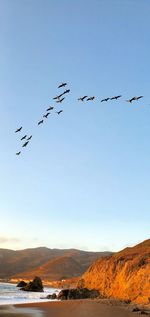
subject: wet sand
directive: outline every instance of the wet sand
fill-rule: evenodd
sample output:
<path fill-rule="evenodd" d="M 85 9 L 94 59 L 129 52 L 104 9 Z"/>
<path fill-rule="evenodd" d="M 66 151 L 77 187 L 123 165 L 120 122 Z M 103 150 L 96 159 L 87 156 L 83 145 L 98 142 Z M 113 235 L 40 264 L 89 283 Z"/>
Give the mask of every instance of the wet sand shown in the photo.
<path fill-rule="evenodd" d="M 0 306 L 0 317 L 43 317 L 43 312 L 38 308 L 37 310 L 34 306 L 34 308 L 26 307 L 17 307 L 10 305 L 6 305 L 8 306 Z"/>
<path fill-rule="evenodd" d="M 139 312 L 132 312 L 130 306 L 117 303 L 119 304 L 113 304 L 109 302 L 104 302 L 100 300 L 71 300 L 69 301 L 58 301 L 50 302 L 36 303 L 19 305 L 2 307 L 0 305 L 0 317 L 133 317 L 139 315 Z"/>

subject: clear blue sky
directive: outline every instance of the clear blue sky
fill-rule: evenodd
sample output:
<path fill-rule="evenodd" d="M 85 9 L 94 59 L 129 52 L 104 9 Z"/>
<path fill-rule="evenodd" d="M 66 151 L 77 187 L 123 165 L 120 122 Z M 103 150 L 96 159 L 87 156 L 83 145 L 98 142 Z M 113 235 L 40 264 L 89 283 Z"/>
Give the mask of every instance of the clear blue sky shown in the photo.
<path fill-rule="evenodd" d="M 1 150 L 0 161 L 0 247 L 17 249 L 40 246 L 64 248 L 72 247 L 89 250 L 118 250 L 128 245 L 132 245 L 150 237 L 150 227 L 150 98 L 149 83 L 150 51 L 150 26 L 149 22 L 150 2 L 146 0 L 93 0 L 62 0 L 0 0 L 0 119 Z M 71 91 L 62 105 L 64 111 L 59 117 L 54 112 L 43 126 L 38 127 L 37 123 L 45 112 L 46 107 L 55 104 L 52 99 L 58 92 L 57 85 L 66 80 Z M 26 133 L 33 134 L 33 138 L 20 157 L 14 155 L 20 148 L 19 138 Z M 94 102 L 86 104 L 77 101 L 77 98 L 85 94 L 97 97 Z M 101 104 L 100 99 L 118 94 L 124 96 L 119 100 Z M 143 99 L 129 104 L 125 100 L 138 95 L 144 95 Z M 13 131 L 22 124 L 24 132 L 16 135 Z M 62 109 L 57 105 L 57 109 Z"/>

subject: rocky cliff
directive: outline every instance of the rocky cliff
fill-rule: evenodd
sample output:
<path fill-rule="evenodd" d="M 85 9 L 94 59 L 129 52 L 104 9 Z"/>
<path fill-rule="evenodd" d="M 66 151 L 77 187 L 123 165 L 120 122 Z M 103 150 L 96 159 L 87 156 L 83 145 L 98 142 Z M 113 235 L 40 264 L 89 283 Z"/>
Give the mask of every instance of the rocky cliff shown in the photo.
<path fill-rule="evenodd" d="M 86 287 L 92 289 L 94 288 L 99 290 L 101 294 L 108 297 L 112 297 L 119 298 L 125 300 L 130 300 L 139 303 L 145 304 L 150 302 L 150 239 L 141 243 L 134 247 L 127 248 L 109 257 L 102 258 L 94 262 L 85 273 L 82 277 L 82 284 Z"/>

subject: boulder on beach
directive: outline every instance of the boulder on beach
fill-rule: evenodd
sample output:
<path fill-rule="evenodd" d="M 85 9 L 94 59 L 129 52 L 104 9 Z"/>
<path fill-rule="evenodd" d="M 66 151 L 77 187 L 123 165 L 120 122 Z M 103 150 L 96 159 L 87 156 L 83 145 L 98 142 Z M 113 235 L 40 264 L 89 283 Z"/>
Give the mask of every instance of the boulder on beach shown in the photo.
<path fill-rule="evenodd" d="M 32 282 L 30 281 L 26 286 L 21 288 L 21 290 L 25 291 L 38 292 L 43 292 L 43 286 L 42 281 L 40 277 L 35 277 Z"/>
<path fill-rule="evenodd" d="M 69 289 L 61 290 L 57 297 L 57 299 L 64 300 L 78 299 L 95 298 L 99 297 L 99 295 L 100 295 L 98 290 L 90 290 L 86 288 L 75 288 L 77 289 L 73 288 L 75 289 Z"/>
<path fill-rule="evenodd" d="M 26 286 L 28 284 L 26 282 L 22 280 L 23 281 L 18 282 L 17 287 L 21 287 L 21 288 Z"/>
<path fill-rule="evenodd" d="M 54 294 L 49 294 L 45 297 L 40 297 L 40 299 L 48 299 L 52 300 L 57 299 L 57 297 L 56 293 L 52 293 Z"/>
<path fill-rule="evenodd" d="M 51 299 L 52 300 L 57 299 L 57 297 L 56 293 L 52 293 L 54 294 L 50 294 L 46 296 L 46 299 Z"/>

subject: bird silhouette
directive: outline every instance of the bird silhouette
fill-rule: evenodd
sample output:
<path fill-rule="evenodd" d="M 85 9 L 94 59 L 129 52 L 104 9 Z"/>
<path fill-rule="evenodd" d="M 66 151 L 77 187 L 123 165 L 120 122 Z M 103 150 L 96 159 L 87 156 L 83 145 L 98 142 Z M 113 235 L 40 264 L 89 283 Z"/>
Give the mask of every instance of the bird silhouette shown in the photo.
<path fill-rule="evenodd" d="M 38 125 L 43 124 L 44 120 L 40 120 L 38 123 Z"/>
<path fill-rule="evenodd" d="M 21 151 L 20 151 L 15 154 L 19 156 L 21 153 Z"/>
<path fill-rule="evenodd" d="M 110 100 L 114 100 L 115 99 L 116 100 L 121 97 L 122 97 L 122 95 L 118 95 L 118 96 L 111 97 Z"/>
<path fill-rule="evenodd" d="M 134 97 L 134 100 L 138 100 L 144 97 L 142 96 L 137 96 L 139 97 Z"/>
<path fill-rule="evenodd" d="M 68 84 L 67 83 L 63 83 L 59 85 L 58 88 L 64 87 Z"/>
<path fill-rule="evenodd" d="M 26 141 L 22 146 L 22 147 L 26 147 L 29 142 L 30 141 Z"/>
<path fill-rule="evenodd" d="M 15 132 L 16 133 L 21 131 L 22 127 L 18 128 Z"/>
<path fill-rule="evenodd" d="M 56 110 L 56 112 L 58 115 L 64 111 L 62 110 L 61 110 L 57 112 Z"/>
<path fill-rule="evenodd" d="M 88 98 L 87 97 L 87 101 L 91 101 L 95 99 L 97 97 L 93 96 Z"/>
<path fill-rule="evenodd" d="M 64 91 L 63 94 L 69 93 L 70 91 L 70 89 L 68 89 Z"/>
<path fill-rule="evenodd" d="M 24 135 L 21 139 L 21 141 L 25 139 L 27 136 L 28 135 Z"/>
<path fill-rule="evenodd" d="M 48 117 L 50 113 L 51 112 L 47 112 L 47 114 L 43 115 L 43 118 L 48 118 Z"/>
<path fill-rule="evenodd" d="M 134 97 L 128 100 L 125 101 L 131 103 L 132 103 L 133 99 L 134 101 L 136 97 Z"/>
<path fill-rule="evenodd" d="M 111 99 L 109 98 L 104 98 L 106 99 L 102 99 L 101 102 L 107 101 L 106 102 L 109 100 Z"/>
<path fill-rule="evenodd" d="M 54 109 L 54 107 L 50 107 L 45 111 L 50 111 Z"/>
<path fill-rule="evenodd" d="M 63 95 L 64 93 L 61 94 L 53 98 L 55 100 L 60 99 Z"/>
<path fill-rule="evenodd" d="M 87 96 L 85 95 L 85 96 L 78 98 L 78 101 L 85 101 L 83 100 L 89 96 Z"/>
<path fill-rule="evenodd" d="M 32 134 L 31 136 L 27 138 L 27 142 L 28 141 L 32 138 Z"/>
<path fill-rule="evenodd" d="M 61 99 L 59 99 L 55 102 L 60 103 L 65 99 L 65 98 L 65 97 Z"/>

